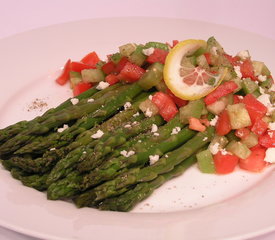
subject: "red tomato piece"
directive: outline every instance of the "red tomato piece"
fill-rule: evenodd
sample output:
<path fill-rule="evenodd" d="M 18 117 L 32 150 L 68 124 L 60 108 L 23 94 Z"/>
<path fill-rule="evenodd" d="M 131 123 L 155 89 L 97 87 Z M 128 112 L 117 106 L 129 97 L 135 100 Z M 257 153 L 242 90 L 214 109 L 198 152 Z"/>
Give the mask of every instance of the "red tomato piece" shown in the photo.
<path fill-rule="evenodd" d="M 130 62 L 127 62 L 118 75 L 117 74 L 118 79 L 129 83 L 133 82 L 138 81 L 143 74 L 144 74 L 145 70 L 137 65 Z"/>
<path fill-rule="evenodd" d="M 216 127 L 216 133 L 221 136 L 223 136 L 229 133 L 232 129 L 230 122 L 229 116 L 227 110 L 223 110 L 223 111 L 224 112 L 220 113 L 215 129 Z"/>
<path fill-rule="evenodd" d="M 179 107 L 185 106 L 188 102 L 187 100 L 184 100 L 177 97 L 172 93 L 170 89 L 167 88 L 166 93 L 173 99 L 174 103 L 177 103 L 175 104 Z"/>
<path fill-rule="evenodd" d="M 211 54 L 209 52 L 205 52 L 207 53 L 204 53 L 204 55 L 208 64 L 211 65 Z"/>
<path fill-rule="evenodd" d="M 206 130 L 206 127 L 201 123 L 200 119 L 199 119 L 192 117 L 190 118 L 189 119 L 189 128 L 196 131 L 202 132 Z"/>
<path fill-rule="evenodd" d="M 218 153 L 213 156 L 216 172 L 216 173 L 221 174 L 227 174 L 233 172 L 239 161 L 239 159 L 237 156 L 227 153 L 223 154 L 220 150 Z"/>
<path fill-rule="evenodd" d="M 158 107 L 160 115 L 162 116 L 165 121 L 169 121 L 174 118 L 174 117 L 178 112 L 178 110 L 175 103 L 174 103 L 172 99 L 169 95 L 162 92 L 156 92 L 152 98 L 152 102 Z"/>
<path fill-rule="evenodd" d="M 60 85 L 64 85 L 69 79 L 69 75 L 71 70 L 71 61 L 69 58 L 65 64 L 61 73 L 57 78 L 55 81 Z"/>
<path fill-rule="evenodd" d="M 89 89 L 93 86 L 91 85 L 93 84 L 85 82 L 82 82 L 78 83 L 78 84 L 74 86 L 73 91 L 73 95 L 76 96 Z"/>
<path fill-rule="evenodd" d="M 105 77 L 105 81 L 109 83 L 111 85 L 115 84 L 115 83 L 119 82 L 119 78 L 118 80 L 117 75 L 113 74 L 110 74 Z"/>
<path fill-rule="evenodd" d="M 176 46 L 179 42 L 178 40 L 173 40 L 172 44 L 172 48 Z"/>
<path fill-rule="evenodd" d="M 241 99 L 243 99 L 243 97 L 239 95 L 233 95 L 233 103 L 236 104 L 241 102 Z"/>
<path fill-rule="evenodd" d="M 71 62 L 71 71 L 80 72 L 85 69 L 95 69 L 95 67 L 94 66 L 85 64 L 81 62 Z"/>
<path fill-rule="evenodd" d="M 102 66 L 101 70 L 102 68 L 102 70 L 105 74 L 109 74 L 115 71 L 116 67 L 115 63 L 111 61 L 108 62 Z"/>
<path fill-rule="evenodd" d="M 257 119 L 253 125 L 251 129 L 251 131 L 258 135 L 259 135 L 259 136 L 264 134 L 268 128 L 268 123 L 266 122 L 262 119 Z"/>
<path fill-rule="evenodd" d="M 92 52 L 86 55 L 86 56 L 82 58 L 80 62 L 84 63 L 85 64 L 90 65 L 94 67 L 96 66 L 96 65 L 100 60 L 97 54 L 95 53 L 97 52 Z"/>
<path fill-rule="evenodd" d="M 220 98 L 229 94 L 234 91 L 234 90 L 238 88 L 238 85 L 233 81 L 227 81 L 220 85 L 212 92 L 207 95 L 204 99 L 204 101 L 206 104 L 207 105 L 211 104 L 215 102 Z"/>
<path fill-rule="evenodd" d="M 237 56 L 233 57 L 233 56 L 226 54 L 224 54 L 224 55 L 229 62 L 234 66 L 238 65 L 238 61 L 241 59 Z"/>
<path fill-rule="evenodd" d="M 257 119 L 261 119 L 265 116 L 267 112 L 267 108 L 251 94 L 247 94 L 241 101 L 243 103 L 244 103 L 248 112 L 252 122 L 253 125 Z"/>
<path fill-rule="evenodd" d="M 166 56 L 168 55 L 168 51 L 162 49 L 156 48 L 155 48 L 153 53 L 147 57 L 146 61 L 148 61 L 146 62 L 153 64 L 151 63 L 159 62 L 163 64 L 165 63 Z"/>
<path fill-rule="evenodd" d="M 242 74 L 243 79 L 244 78 L 250 78 L 252 80 L 256 81 L 257 79 L 256 75 L 255 77 L 253 66 L 252 63 L 250 59 L 246 59 L 240 66 L 240 70 Z"/>
<path fill-rule="evenodd" d="M 266 148 L 268 148 L 275 147 L 275 130 L 268 130 L 267 132 L 260 136 L 259 135 L 258 143 L 262 146 Z"/>
<path fill-rule="evenodd" d="M 240 160 L 239 164 L 240 168 L 253 172 L 259 172 L 265 168 L 268 164 L 268 163 L 264 161 L 265 157 L 266 149 L 262 147 L 257 146 L 250 149 L 251 151 L 251 153 L 248 158 L 244 159 L 240 159 Z"/>
<path fill-rule="evenodd" d="M 239 128 L 241 129 L 237 129 L 235 132 L 235 135 L 241 139 L 244 139 L 249 136 L 250 132 L 251 131 L 247 128 Z"/>
<path fill-rule="evenodd" d="M 127 57 L 122 57 L 118 63 L 117 64 L 115 70 L 116 73 L 119 73 L 129 61 Z"/>

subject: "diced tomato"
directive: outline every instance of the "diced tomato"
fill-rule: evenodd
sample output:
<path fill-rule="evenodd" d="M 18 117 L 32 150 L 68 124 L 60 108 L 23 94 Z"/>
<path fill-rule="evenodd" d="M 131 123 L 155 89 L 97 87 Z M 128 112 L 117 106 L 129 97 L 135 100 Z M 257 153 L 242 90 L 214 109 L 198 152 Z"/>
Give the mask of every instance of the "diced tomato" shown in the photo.
<path fill-rule="evenodd" d="M 226 54 L 223 55 L 226 57 L 226 58 L 233 66 L 238 65 L 238 61 L 241 59 L 237 56 L 233 57 L 233 56 Z"/>
<path fill-rule="evenodd" d="M 65 64 L 61 73 L 57 79 L 55 80 L 59 85 L 63 85 L 69 80 L 69 76 L 71 69 L 71 61 L 69 58 Z"/>
<path fill-rule="evenodd" d="M 252 123 L 253 125 L 257 119 L 261 119 L 265 116 L 267 112 L 267 108 L 251 94 L 247 94 L 241 101 L 243 103 L 244 103 L 247 110 L 251 119 Z"/>
<path fill-rule="evenodd" d="M 258 141 L 260 145 L 266 148 L 268 148 L 275 147 L 275 130 L 268 130 L 267 132 L 260 136 L 259 137 Z"/>
<path fill-rule="evenodd" d="M 113 74 L 110 74 L 105 77 L 105 81 L 109 83 L 111 85 L 115 84 L 115 83 L 119 82 L 119 78 L 118 80 L 117 75 Z"/>
<path fill-rule="evenodd" d="M 101 70 L 102 68 L 102 70 L 105 74 L 109 74 L 115 71 L 116 67 L 115 63 L 111 61 L 108 62 L 102 66 Z"/>
<path fill-rule="evenodd" d="M 251 129 L 251 131 L 260 136 L 261 135 L 263 135 L 266 131 L 268 127 L 268 123 L 266 122 L 262 119 L 257 119 L 253 125 Z"/>
<path fill-rule="evenodd" d="M 89 89 L 93 86 L 91 85 L 93 84 L 85 82 L 82 82 L 78 83 L 78 84 L 74 86 L 73 91 L 73 95 L 76 96 Z"/>
<path fill-rule="evenodd" d="M 227 110 L 223 110 L 223 111 L 224 112 L 220 113 L 215 129 L 216 127 L 216 133 L 221 136 L 223 136 L 229 133 L 232 129 L 230 122 L 229 116 Z"/>
<path fill-rule="evenodd" d="M 155 48 L 153 53 L 147 57 L 146 61 L 148 61 L 146 62 L 153 64 L 151 63 L 159 62 L 163 64 L 165 63 L 166 56 L 168 55 L 168 51 L 162 49 L 156 48 Z"/>
<path fill-rule="evenodd" d="M 158 92 L 154 94 L 152 98 L 152 102 L 158 107 L 160 115 L 162 116 L 165 121 L 169 121 L 174 118 L 174 117 L 178 112 L 178 110 L 175 103 L 174 103 L 172 99 L 169 95 L 162 92 Z"/>
<path fill-rule="evenodd" d="M 250 78 L 252 80 L 256 81 L 257 79 L 256 75 L 255 77 L 253 66 L 252 63 L 250 59 L 246 59 L 240 66 L 240 70 L 242 74 L 243 79 L 244 78 Z"/>
<path fill-rule="evenodd" d="M 85 64 L 81 62 L 71 62 L 71 71 L 80 72 L 85 69 L 92 69 L 96 68 L 94 66 Z"/>
<path fill-rule="evenodd" d="M 204 53 L 204 55 L 208 64 L 211 65 L 211 54 L 209 52 L 205 52 L 207 53 Z"/>
<path fill-rule="evenodd" d="M 218 153 L 213 156 L 216 172 L 216 173 L 221 174 L 227 174 L 233 172 L 238 163 L 239 159 L 237 156 L 226 153 L 225 154 L 220 151 Z"/>
<path fill-rule="evenodd" d="M 118 63 L 117 64 L 115 70 L 116 73 L 119 73 L 129 61 L 127 57 L 122 57 Z"/>
<path fill-rule="evenodd" d="M 204 102 L 207 104 L 205 105 L 209 105 L 215 102 L 220 98 L 229 94 L 234 91 L 234 90 L 238 88 L 238 85 L 233 81 L 229 81 L 225 82 L 219 86 L 212 92 L 207 95 L 204 99 Z"/>
<path fill-rule="evenodd" d="M 206 130 L 206 127 L 201 123 L 200 119 L 199 119 L 192 117 L 190 118 L 189 119 L 189 128 L 196 131 L 202 132 Z"/>
<path fill-rule="evenodd" d="M 130 62 L 127 62 L 118 75 L 117 74 L 118 79 L 129 83 L 133 82 L 138 81 L 143 74 L 144 74 L 145 70 L 137 65 Z"/>
<path fill-rule="evenodd" d="M 248 158 L 244 159 L 240 159 L 240 160 L 239 164 L 240 168 L 253 172 L 259 172 L 265 168 L 268 164 L 268 163 L 264 161 L 265 157 L 266 149 L 262 147 L 257 146 L 250 149 L 251 151 L 251 153 Z"/>
<path fill-rule="evenodd" d="M 184 100 L 177 97 L 173 94 L 169 88 L 167 88 L 166 93 L 173 99 L 174 103 L 177 103 L 175 104 L 179 107 L 185 106 L 188 102 L 187 100 Z"/>
<path fill-rule="evenodd" d="M 239 95 L 233 95 L 233 103 L 236 104 L 241 102 L 241 99 L 243 99 L 243 97 Z"/>
<path fill-rule="evenodd" d="M 178 40 L 173 40 L 172 44 L 172 48 L 176 46 L 179 42 Z"/>
<path fill-rule="evenodd" d="M 249 136 L 250 132 L 251 131 L 247 128 L 239 128 L 241 129 L 237 129 L 235 132 L 235 135 L 241 139 L 244 139 Z"/>
<path fill-rule="evenodd" d="M 92 52 L 86 55 L 86 56 L 82 58 L 80 62 L 84 63 L 85 64 L 90 65 L 94 67 L 96 66 L 96 65 L 100 60 L 97 54 L 95 53 L 97 52 Z"/>

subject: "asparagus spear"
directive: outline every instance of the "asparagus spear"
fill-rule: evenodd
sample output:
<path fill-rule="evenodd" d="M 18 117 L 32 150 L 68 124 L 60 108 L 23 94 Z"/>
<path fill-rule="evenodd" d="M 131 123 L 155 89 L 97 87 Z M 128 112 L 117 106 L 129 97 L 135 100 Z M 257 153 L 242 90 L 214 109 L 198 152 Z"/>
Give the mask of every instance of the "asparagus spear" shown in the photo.
<path fill-rule="evenodd" d="M 171 179 L 178 176 L 182 175 L 184 171 L 193 165 L 196 161 L 196 157 L 197 156 L 193 155 L 179 164 L 174 167 L 174 169 L 169 172 L 160 175 L 155 179 L 149 182 L 144 182 L 137 184 L 134 188 L 129 190 L 123 194 L 119 196 L 112 198 L 107 199 L 102 202 L 98 206 L 100 210 L 122 211 L 127 212 L 134 208 L 135 205 L 143 200 L 152 194 L 154 190 L 158 188 L 166 182 Z"/>
<path fill-rule="evenodd" d="M 147 167 L 141 168 L 138 167 L 130 169 L 129 171 L 125 172 L 118 176 L 114 179 L 106 182 L 98 186 L 93 189 L 89 190 L 78 196 L 75 200 L 77 206 L 81 207 L 86 206 L 90 206 L 94 205 L 100 201 L 109 197 L 116 196 L 128 190 L 130 186 L 141 182 L 145 182 L 150 181 L 158 177 L 158 175 L 171 171 L 174 167 L 196 152 L 201 148 L 211 141 L 214 133 L 214 129 L 210 126 L 205 132 L 201 132 L 197 134 L 190 140 L 182 146 L 175 150 L 162 157 L 159 161 L 154 164 Z M 87 203 L 86 199 L 90 199 Z"/>

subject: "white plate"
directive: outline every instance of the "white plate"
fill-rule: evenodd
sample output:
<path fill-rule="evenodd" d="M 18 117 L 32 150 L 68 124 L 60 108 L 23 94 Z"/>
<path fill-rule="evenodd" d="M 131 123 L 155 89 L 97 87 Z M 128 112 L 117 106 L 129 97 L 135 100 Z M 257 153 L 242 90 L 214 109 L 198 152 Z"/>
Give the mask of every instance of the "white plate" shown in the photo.
<path fill-rule="evenodd" d="M 80 239 L 133 239 L 241 239 L 259 235 L 275 229 L 275 210 L 274 206 L 275 192 L 275 177 L 272 166 L 260 174 L 252 174 L 239 170 L 232 174 L 224 176 L 208 175 L 200 174 L 194 166 L 182 176 L 169 182 L 156 191 L 152 196 L 141 203 L 130 213 L 102 212 L 90 208 L 76 209 L 72 204 L 61 201 L 48 201 L 44 194 L 23 186 L 17 181 L 11 178 L 7 171 L 0 169 L 0 225 L 30 235 L 47 239 L 61 239 L 65 240 Z M 148 41 L 170 42 L 174 39 L 200 38 L 205 39 L 213 35 L 219 40 L 228 52 L 234 54 L 241 50 L 249 49 L 254 59 L 265 61 L 271 70 L 275 71 L 274 55 L 275 51 L 275 42 L 258 35 L 223 26 L 179 19 L 151 18 L 134 18 L 94 19 L 57 25 L 28 32 L 0 40 L 1 89 L 0 102 L 0 128 L 4 127 L 21 119 L 29 119 L 47 109 L 30 109 L 31 102 L 37 98 L 47 102 L 49 106 L 53 106 L 70 96 L 70 92 L 67 87 L 61 87 L 56 85 L 53 80 L 57 70 L 69 58 L 77 60 L 89 52 L 95 50 L 103 59 L 106 54 L 117 51 L 117 47 L 128 42 L 144 43 Z"/>

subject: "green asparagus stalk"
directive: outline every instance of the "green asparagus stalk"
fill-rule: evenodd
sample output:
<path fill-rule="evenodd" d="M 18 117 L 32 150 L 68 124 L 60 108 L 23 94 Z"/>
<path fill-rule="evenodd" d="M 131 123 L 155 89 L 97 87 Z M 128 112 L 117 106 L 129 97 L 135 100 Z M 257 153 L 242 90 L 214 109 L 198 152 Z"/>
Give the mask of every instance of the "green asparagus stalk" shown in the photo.
<path fill-rule="evenodd" d="M 118 176 L 114 179 L 106 182 L 76 197 L 75 201 L 78 207 L 95 205 L 100 201 L 109 197 L 117 196 L 117 195 L 127 191 L 129 187 L 135 184 L 143 182 L 147 182 L 152 180 L 156 178 L 161 174 L 171 171 L 175 166 L 179 164 L 210 142 L 213 137 L 214 133 L 214 129 L 210 126 L 205 132 L 201 132 L 197 134 L 191 139 L 182 146 L 159 159 L 156 163 L 147 167 L 141 168 L 138 167 L 130 169 L 129 171 L 125 172 Z M 88 198 L 90 200 L 88 203 L 84 200 Z"/>
<path fill-rule="evenodd" d="M 151 195 L 155 189 L 159 188 L 162 185 L 169 180 L 175 177 L 182 175 L 185 171 L 187 169 L 193 165 L 196 161 L 196 157 L 197 156 L 193 155 L 179 164 L 174 167 L 174 169 L 169 172 L 160 175 L 155 179 L 149 182 L 143 182 L 138 184 L 132 189 L 119 196 L 112 198 L 107 199 L 100 203 L 98 207 L 101 210 L 122 211 L 125 212 L 132 210 L 135 206 L 137 204 Z"/>

